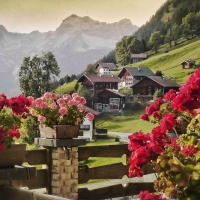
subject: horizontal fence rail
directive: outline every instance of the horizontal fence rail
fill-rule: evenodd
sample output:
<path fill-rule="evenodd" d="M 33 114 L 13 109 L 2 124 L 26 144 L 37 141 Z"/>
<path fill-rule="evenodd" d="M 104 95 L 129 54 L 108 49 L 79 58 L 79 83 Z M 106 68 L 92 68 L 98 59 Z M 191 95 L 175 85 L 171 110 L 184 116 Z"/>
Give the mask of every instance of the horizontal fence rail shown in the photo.
<path fill-rule="evenodd" d="M 87 182 L 92 179 L 121 179 L 124 175 L 128 176 L 128 166 L 121 163 L 114 163 L 116 164 L 107 165 L 91 168 L 86 165 L 80 165 L 78 168 L 78 183 L 86 183 L 85 185 L 78 188 L 78 199 L 102 199 L 133 195 L 137 195 L 140 190 L 145 190 L 154 191 L 153 182 L 136 182 L 134 183 L 130 182 L 125 188 L 120 184 L 112 185 L 100 188 L 92 189 L 88 189 L 88 185 Z M 45 169 L 38 169 L 36 178 L 25 180 L 20 181 L 16 180 L 12 181 L 12 186 L 18 186 L 27 187 L 30 189 L 47 188 L 47 194 L 50 189 L 51 175 L 49 172 L 52 165 L 52 161 L 50 157 L 51 153 L 49 148 L 43 148 L 45 149 L 31 150 L 26 150 L 26 156 L 24 161 L 32 165 L 40 165 Z M 125 155 L 129 157 L 131 153 L 128 149 L 128 144 L 123 144 L 119 145 L 113 145 L 91 146 L 78 146 L 78 161 L 87 161 L 88 158 L 93 157 L 117 157 L 119 158 Z M 144 173 L 147 174 L 154 173 L 153 167 L 146 165 L 148 166 L 143 167 Z M 6 190 L 6 188 L 3 189 Z"/>

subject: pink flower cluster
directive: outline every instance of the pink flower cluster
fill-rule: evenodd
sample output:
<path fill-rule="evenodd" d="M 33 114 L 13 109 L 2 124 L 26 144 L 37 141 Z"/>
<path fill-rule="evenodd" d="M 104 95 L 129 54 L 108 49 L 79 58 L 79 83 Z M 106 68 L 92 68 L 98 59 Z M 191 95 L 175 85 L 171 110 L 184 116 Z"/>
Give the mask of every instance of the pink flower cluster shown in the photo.
<path fill-rule="evenodd" d="M 90 121 L 94 120 L 94 115 L 85 111 L 85 106 L 86 102 L 85 98 L 78 95 L 79 94 L 75 93 L 71 94 L 73 95 L 65 94 L 60 98 L 54 93 L 46 92 L 41 98 L 33 99 L 32 101 L 32 105 L 31 114 L 38 117 L 38 121 L 47 125 L 64 124 L 79 125 L 84 119 L 85 116 Z"/>

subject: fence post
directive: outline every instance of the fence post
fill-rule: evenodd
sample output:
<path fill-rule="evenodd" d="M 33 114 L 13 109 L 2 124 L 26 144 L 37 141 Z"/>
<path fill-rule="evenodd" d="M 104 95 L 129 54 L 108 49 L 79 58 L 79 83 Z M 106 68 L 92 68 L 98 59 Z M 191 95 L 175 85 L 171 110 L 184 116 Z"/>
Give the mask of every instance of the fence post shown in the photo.
<path fill-rule="evenodd" d="M 78 200 L 78 146 L 86 144 L 86 139 L 52 139 L 40 138 L 36 138 L 35 143 L 43 146 L 49 150 L 47 156 L 50 158 L 47 158 L 47 167 L 48 171 L 47 184 L 47 190 L 48 194 L 56 195 L 57 196 L 76 200 L 77 198 Z"/>

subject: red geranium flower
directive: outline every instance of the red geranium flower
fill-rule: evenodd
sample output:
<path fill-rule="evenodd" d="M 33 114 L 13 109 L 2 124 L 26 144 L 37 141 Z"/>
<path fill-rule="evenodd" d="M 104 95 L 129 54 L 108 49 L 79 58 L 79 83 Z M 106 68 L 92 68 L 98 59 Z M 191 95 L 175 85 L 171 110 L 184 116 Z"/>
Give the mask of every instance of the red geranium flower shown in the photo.
<path fill-rule="evenodd" d="M 182 151 L 183 154 L 187 156 L 193 156 L 196 152 L 197 154 L 197 151 L 194 146 L 195 145 L 185 145 Z"/>

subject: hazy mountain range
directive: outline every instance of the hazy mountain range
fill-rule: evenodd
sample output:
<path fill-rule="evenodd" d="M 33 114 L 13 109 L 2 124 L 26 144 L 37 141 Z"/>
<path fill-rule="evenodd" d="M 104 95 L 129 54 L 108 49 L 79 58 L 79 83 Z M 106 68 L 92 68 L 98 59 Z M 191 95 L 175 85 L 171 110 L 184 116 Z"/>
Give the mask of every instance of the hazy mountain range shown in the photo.
<path fill-rule="evenodd" d="M 24 58 L 25 57 L 37 55 L 40 56 L 44 52 L 50 51 L 54 53 L 61 71 L 60 77 L 64 77 L 66 75 L 77 74 L 82 72 L 86 68 L 89 63 L 94 63 L 115 48 L 115 44 L 124 36 L 133 34 L 138 28 L 137 26 L 133 25 L 129 19 L 124 19 L 117 22 L 108 24 L 108 23 L 96 21 L 88 17 L 80 17 L 76 15 L 72 15 L 61 22 L 61 25 L 56 30 L 43 33 L 36 31 L 27 34 L 8 32 L 4 26 L 0 25 L 0 93 L 4 93 L 8 96 L 20 94 L 18 76 L 19 68 Z"/>

